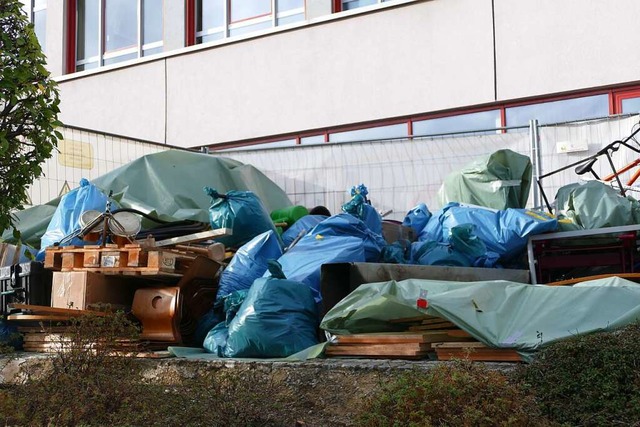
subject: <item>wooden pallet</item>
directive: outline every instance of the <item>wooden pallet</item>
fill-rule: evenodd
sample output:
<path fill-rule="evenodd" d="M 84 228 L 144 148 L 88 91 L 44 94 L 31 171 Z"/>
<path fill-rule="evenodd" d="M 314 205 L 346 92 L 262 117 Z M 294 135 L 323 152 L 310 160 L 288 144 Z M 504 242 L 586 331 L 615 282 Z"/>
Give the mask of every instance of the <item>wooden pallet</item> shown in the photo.
<path fill-rule="evenodd" d="M 438 331 L 387 333 L 376 333 L 345 335 L 338 335 L 333 343 L 327 346 L 325 353 L 328 357 L 340 356 L 394 358 L 400 359 L 404 358 L 417 359 L 423 358 L 433 351 L 432 342 L 459 341 L 466 338 L 450 336 L 446 330 Z"/>
<path fill-rule="evenodd" d="M 438 360 L 444 360 L 465 359 L 475 361 L 513 362 L 522 362 L 521 356 L 514 349 L 501 349 L 488 347 L 482 343 L 478 342 L 445 342 L 441 343 L 433 343 Z"/>
<path fill-rule="evenodd" d="M 50 247 L 46 249 L 44 267 L 50 269 L 61 271 L 87 271 L 108 274 L 154 275 L 164 274 L 178 277 L 186 270 L 197 255 L 174 251 L 169 249 L 157 250 L 148 250 L 137 244 L 127 244 L 123 246 L 108 244 L 103 246 L 91 245 L 80 247 L 75 246 L 61 247 Z"/>

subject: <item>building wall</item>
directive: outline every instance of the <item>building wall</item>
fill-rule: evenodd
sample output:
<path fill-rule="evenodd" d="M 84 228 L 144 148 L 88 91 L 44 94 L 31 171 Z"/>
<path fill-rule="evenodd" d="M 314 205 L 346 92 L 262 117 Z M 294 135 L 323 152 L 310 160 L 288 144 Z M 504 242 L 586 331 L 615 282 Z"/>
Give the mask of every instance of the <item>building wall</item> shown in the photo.
<path fill-rule="evenodd" d="M 166 53 L 163 57 L 60 77 L 62 121 L 67 124 L 185 147 L 190 147 L 258 138 L 451 109 L 478 106 L 510 100 L 636 81 L 640 57 L 631 54 L 640 41 L 631 19 L 640 12 L 638 0 L 618 0 L 614 9 L 607 0 L 528 1 L 524 0 L 435 0 L 408 2 L 321 16 L 287 29 L 276 28 L 260 34 L 209 45 L 196 46 Z M 174 46 L 180 34 L 166 29 Z M 315 0 L 313 11 L 323 5 Z"/>

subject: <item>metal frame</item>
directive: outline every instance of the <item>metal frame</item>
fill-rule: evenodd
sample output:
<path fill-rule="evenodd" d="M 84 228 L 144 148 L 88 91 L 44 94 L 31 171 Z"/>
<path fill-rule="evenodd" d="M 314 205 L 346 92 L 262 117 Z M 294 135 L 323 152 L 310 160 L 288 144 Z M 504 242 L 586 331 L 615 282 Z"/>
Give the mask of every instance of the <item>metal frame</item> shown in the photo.
<path fill-rule="evenodd" d="M 634 231 L 640 231 L 640 224 L 634 224 L 634 225 L 611 227 L 587 230 L 583 230 L 563 232 L 558 232 L 541 234 L 529 237 L 527 245 L 527 254 L 530 274 L 531 284 L 537 284 L 536 263 L 533 251 L 533 242 L 536 241 L 547 240 L 564 239 L 578 237 L 582 237 L 612 234 L 616 234 Z"/>

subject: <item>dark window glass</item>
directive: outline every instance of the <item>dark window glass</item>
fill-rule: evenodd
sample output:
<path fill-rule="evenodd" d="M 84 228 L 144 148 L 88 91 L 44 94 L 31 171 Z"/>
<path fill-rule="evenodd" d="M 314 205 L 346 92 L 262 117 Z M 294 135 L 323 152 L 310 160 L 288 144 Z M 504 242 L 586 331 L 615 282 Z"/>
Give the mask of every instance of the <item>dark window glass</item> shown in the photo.
<path fill-rule="evenodd" d="M 91 58 L 99 54 L 98 44 L 99 0 L 78 0 L 77 7 L 77 59 L 80 60 Z"/>

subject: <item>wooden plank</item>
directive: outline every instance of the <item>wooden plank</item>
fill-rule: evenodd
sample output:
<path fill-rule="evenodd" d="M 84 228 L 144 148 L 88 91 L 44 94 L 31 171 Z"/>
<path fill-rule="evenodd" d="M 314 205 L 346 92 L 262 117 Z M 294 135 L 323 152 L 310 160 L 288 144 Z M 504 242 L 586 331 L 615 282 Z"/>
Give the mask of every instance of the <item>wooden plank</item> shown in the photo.
<path fill-rule="evenodd" d="M 456 329 L 458 330 L 451 330 L 447 331 L 447 335 L 452 336 L 450 337 L 468 338 L 472 338 L 472 335 L 471 335 L 467 332 L 461 329 Z"/>
<path fill-rule="evenodd" d="M 459 337 L 453 337 L 448 335 L 447 331 L 430 331 L 421 333 L 413 333 L 409 332 L 403 333 L 373 333 L 367 334 L 339 335 L 336 337 L 338 344 L 342 345 L 353 344 L 389 344 L 412 343 L 428 343 L 450 341 L 459 339 Z"/>
<path fill-rule="evenodd" d="M 429 344 L 390 344 L 382 345 L 371 344 L 367 345 L 349 345 L 345 346 L 339 345 L 330 345 L 326 347 L 326 354 L 354 355 L 371 356 L 376 355 L 399 356 L 413 356 L 425 354 L 430 350 Z"/>
<path fill-rule="evenodd" d="M 25 310 L 29 310 L 33 314 L 43 314 L 62 315 L 74 317 L 85 315 L 108 316 L 112 314 L 106 312 L 86 310 L 82 310 L 61 308 L 44 306 L 33 305 L 16 303 L 12 303 L 8 305 L 16 309 Z"/>
<path fill-rule="evenodd" d="M 607 278 L 614 277 L 620 277 L 631 281 L 640 282 L 640 273 L 614 273 L 608 274 L 595 275 L 570 279 L 548 283 L 545 285 L 550 286 L 570 286 L 579 283 L 587 281 Z"/>
<path fill-rule="evenodd" d="M 62 322 L 69 321 L 69 317 L 60 315 L 35 315 L 15 314 L 11 314 L 7 316 L 7 320 L 12 321 L 41 321 Z"/>
<path fill-rule="evenodd" d="M 158 247 L 168 246 L 180 244 L 193 243 L 232 235 L 232 229 L 222 228 L 223 229 L 218 229 L 200 232 L 188 235 L 176 237 L 155 242 L 155 246 Z"/>
<path fill-rule="evenodd" d="M 447 348 L 447 349 L 458 348 L 472 348 L 476 349 L 483 348 L 491 348 L 493 347 L 488 347 L 484 344 L 480 342 L 474 341 L 468 342 L 450 342 L 434 343 L 434 347 L 442 349 Z"/>

